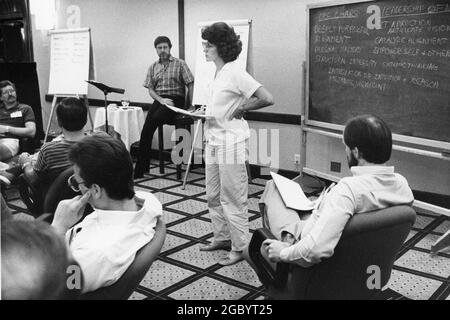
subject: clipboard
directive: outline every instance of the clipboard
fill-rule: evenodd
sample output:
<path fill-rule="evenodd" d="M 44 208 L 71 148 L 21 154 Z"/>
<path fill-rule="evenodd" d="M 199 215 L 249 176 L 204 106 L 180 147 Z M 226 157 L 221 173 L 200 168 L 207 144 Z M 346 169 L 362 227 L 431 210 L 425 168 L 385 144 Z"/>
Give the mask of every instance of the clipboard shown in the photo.
<path fill-rule="evenodd" d="M 212 118 L 212 116 L 202 115 L 194 114 L 194 111 L 189 111 L 179 108 L 165 104 L 166 107 L 178 113 L 179 113 L 190 116 L 195 118 L 199 118 L 206 119 Z"/>

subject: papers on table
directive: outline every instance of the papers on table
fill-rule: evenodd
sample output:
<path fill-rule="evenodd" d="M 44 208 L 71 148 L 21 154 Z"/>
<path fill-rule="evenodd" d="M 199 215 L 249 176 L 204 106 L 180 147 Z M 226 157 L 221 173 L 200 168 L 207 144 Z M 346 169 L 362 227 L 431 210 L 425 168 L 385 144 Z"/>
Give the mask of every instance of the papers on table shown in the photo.
<path fill-rule="evenodd" d="M 195 114 L 195 111 L 189 111 L 179 108 L 165 104 L 166 107 L 178 113 L 184 114 L 192 117 L 199 118 L 203 118 L 208 119 L 206 118 L 211 118 L 211 116 L 207 116 L 204 114 Z"/>

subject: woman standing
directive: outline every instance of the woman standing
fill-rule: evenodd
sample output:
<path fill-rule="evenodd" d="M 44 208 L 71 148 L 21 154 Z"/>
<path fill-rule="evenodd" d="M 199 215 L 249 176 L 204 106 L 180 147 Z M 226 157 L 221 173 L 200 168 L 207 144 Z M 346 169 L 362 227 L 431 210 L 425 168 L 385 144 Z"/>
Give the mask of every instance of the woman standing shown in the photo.
<path fill-rule="evenodd" d="M 231 265 L 243 259 L 242 251 L 247 244 L 247 237 L 249 233 L 248 210 L 248 178 L 246 168 L 246 144 L 250 136 L 250 131 L 247 121 L 242 118 L 247 111 L 262 108 L 273 104 L 273 96 L 245 71 L 239 68 L 235 62 L 242 49 L 242 43 L 232 27 L 223 22 L 219 22 L 207 27 L 202 30 L 203 45 L 206 60 L 214 62 L 216 67 L 215 75 L 207 89 L 207 99 L 206 113 L 208 117 L 205 123 L 205 133 L 206 145 L 205 152 L 206 174 L 206 191 L 209 211 L 212 223 L 214 237 L 211 243 L 199 249 L 203 251 L 208 251 L 231 248 L 229 255 L 218 263 L 222 265 Z"/>

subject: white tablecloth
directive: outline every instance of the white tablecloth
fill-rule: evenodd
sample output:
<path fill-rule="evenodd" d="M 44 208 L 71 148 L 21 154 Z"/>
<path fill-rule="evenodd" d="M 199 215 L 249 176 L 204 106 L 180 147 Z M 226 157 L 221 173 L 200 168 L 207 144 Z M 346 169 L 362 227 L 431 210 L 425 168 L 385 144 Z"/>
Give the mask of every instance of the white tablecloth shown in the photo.
<path fill-rule="evenodd" d="M 135 142 L 140 140 L 140 136 L 145 120 L 145 116 L 141 107 L 130 107 L 124 108 L 120 107 L 108 106 L 108 124 L 110 128 L 113 127 L 116 134 L 120 135 L 120 138 L 124 143 L 128 150 L 130 150 L 130 146 Z M 94 126 L 94 130 L 98 132 L 101 128 L 103 132 L 105 128 L 105 107 L 90 108 L 93 118 Z"/>

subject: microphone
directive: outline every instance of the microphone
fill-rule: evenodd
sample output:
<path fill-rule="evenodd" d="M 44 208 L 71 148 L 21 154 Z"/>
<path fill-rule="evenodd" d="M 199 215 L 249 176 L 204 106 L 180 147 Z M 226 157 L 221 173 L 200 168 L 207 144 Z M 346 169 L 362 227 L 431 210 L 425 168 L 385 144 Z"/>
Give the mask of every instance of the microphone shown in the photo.
<path fill-rule="evenodd" d="M 87 80 L 86 82 L 94 86 L 105 93 L 115 93 L 124 94 L 125 90 L 125 89 L 116 88 L 110 87 L 102 83 L 91 80 Z"/>

